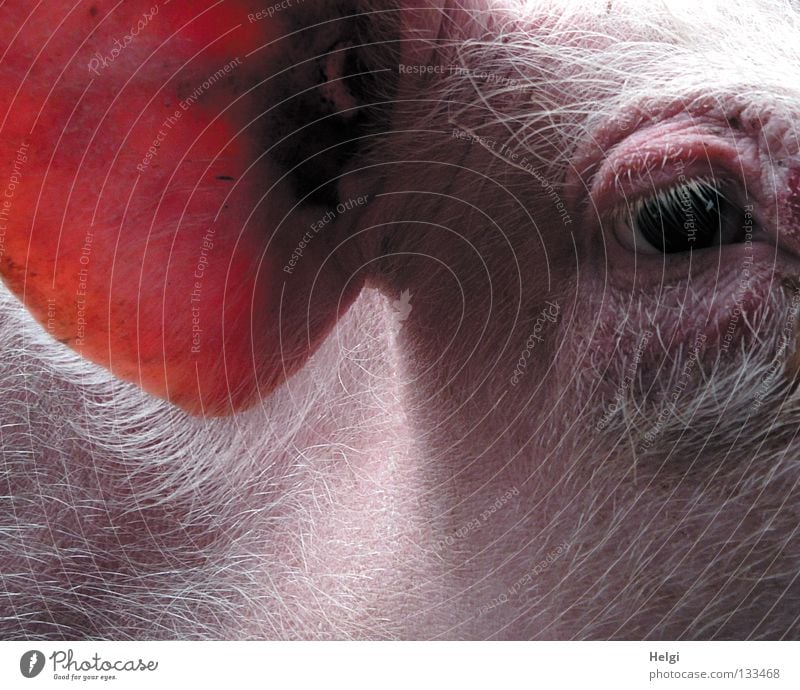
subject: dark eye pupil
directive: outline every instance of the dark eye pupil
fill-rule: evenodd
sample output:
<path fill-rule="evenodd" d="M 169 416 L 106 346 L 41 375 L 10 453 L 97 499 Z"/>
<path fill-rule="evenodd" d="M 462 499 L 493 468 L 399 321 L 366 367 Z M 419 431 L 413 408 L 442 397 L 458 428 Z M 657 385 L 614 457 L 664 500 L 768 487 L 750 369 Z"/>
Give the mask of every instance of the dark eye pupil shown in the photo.
<path fill-rule="evenodd" d="M 635 216 L 635 223 L 646 241 L 663 253 L 675 253 L 707 248 L 719 243 L 719 239 L 724 233 L 723 225 L 730 216 L 731 205 L 716 186 L 705 180 L 696 180 L 660 192 L 643 202 Z"/>

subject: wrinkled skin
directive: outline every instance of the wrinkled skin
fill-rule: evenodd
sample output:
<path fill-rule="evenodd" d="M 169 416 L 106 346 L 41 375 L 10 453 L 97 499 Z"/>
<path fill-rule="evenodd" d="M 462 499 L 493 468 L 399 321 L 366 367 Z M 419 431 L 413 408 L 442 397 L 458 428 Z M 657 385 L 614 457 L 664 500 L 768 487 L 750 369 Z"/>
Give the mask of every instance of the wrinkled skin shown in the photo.
<path fill-rule="evenodd" d="M 0 10 L 0 77 L 11 102 L 0 114 L 0 193 L 13 192 L 0 223 L 0 444 L 0 634 L 4 639 L 133 638 L 779 639 L 800 637 L 797 338 L 800 201 L 798 20 L 790 6 L 772 3 L 684 10 L 666 5 L 468 0 L 454 3 L 299 2 L 250 21 L 266 5 L 246 1 L 174 3 L 159 8 L 111 60 L 112 49 L 155 3 L 58 2 L 34 11 L 23 0 L 8 0 Z M 699 178 L 725 190 L 722 242 L 664 254 L 631 230 L 643 201 Z M 150 153 L 164 122 L 196 95 Z"/>

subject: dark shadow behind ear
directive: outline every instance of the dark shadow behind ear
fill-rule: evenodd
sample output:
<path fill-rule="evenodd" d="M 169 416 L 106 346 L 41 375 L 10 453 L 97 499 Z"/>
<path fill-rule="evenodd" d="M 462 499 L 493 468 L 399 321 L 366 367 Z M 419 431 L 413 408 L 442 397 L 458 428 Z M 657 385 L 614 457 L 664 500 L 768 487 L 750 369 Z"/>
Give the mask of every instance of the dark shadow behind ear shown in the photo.
<path fill-rule="evenodd" d="M 150 2 L 52 1 L 45 10 L 32 10 L 25 0 L 8 0 L 0 20 L 0 74 L 9 106 L 0 115 L 0 145 L 11 176 L 0 192 L 0 274 L 25 305 L 53 336 L 113 373 L 196 414 L 225 415 L 250 406 L 300 368 L 359 293 L 361 282 L 352 279 L 347 258 L 331 252 L 357 221 L 364 205 L 350 196 L 369 197 L 374 191 L 370 177 L 347 180 L 348 198 L 343 198 L 341 177 L 377 135 L 392 129 L 392 100 L 399 87 L 397 64 L 437 34 L 438 10 L 408 12 L 370 2 L 294 2 L 265 11 L 262 2 L 197 0 L 156 6 Z M 336 213 L 337 204 L 350 204 L 346 214 Z"/>

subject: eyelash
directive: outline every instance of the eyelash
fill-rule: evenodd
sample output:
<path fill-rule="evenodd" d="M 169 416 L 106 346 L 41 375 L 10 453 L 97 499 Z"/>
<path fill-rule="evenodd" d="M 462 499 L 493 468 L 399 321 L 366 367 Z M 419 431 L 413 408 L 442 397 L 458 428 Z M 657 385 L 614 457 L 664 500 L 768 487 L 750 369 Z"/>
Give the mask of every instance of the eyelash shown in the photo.
<path fill-rule="evenodd" d="M 725 184 L 709 177 L 699 177 L 639 198 L 635 202 L 619 207 L 611 219 L 619 240 L 630 250 L 642 253 L 671 254 L 703 249 L 718 245 L 736 242 L 741 233 L 733 219 L 741 212 L 730 198 Z"/>

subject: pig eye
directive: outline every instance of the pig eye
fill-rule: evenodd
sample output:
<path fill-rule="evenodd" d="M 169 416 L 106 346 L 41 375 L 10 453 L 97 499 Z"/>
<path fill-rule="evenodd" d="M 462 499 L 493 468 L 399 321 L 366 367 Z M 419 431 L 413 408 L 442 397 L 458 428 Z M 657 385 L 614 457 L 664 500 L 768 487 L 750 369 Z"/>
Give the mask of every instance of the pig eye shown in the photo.
<path fill-rule="evenodd" d="M 612 221 L 619 239 L 627 248 L 640 253 L 670 254 L 702 249 L 738 241 L 742 225 L 736 223 L 737 209 L 727 196 L 723 186 L 708 178 L 697 178 L 641 198 L 618 210 Z"/>

